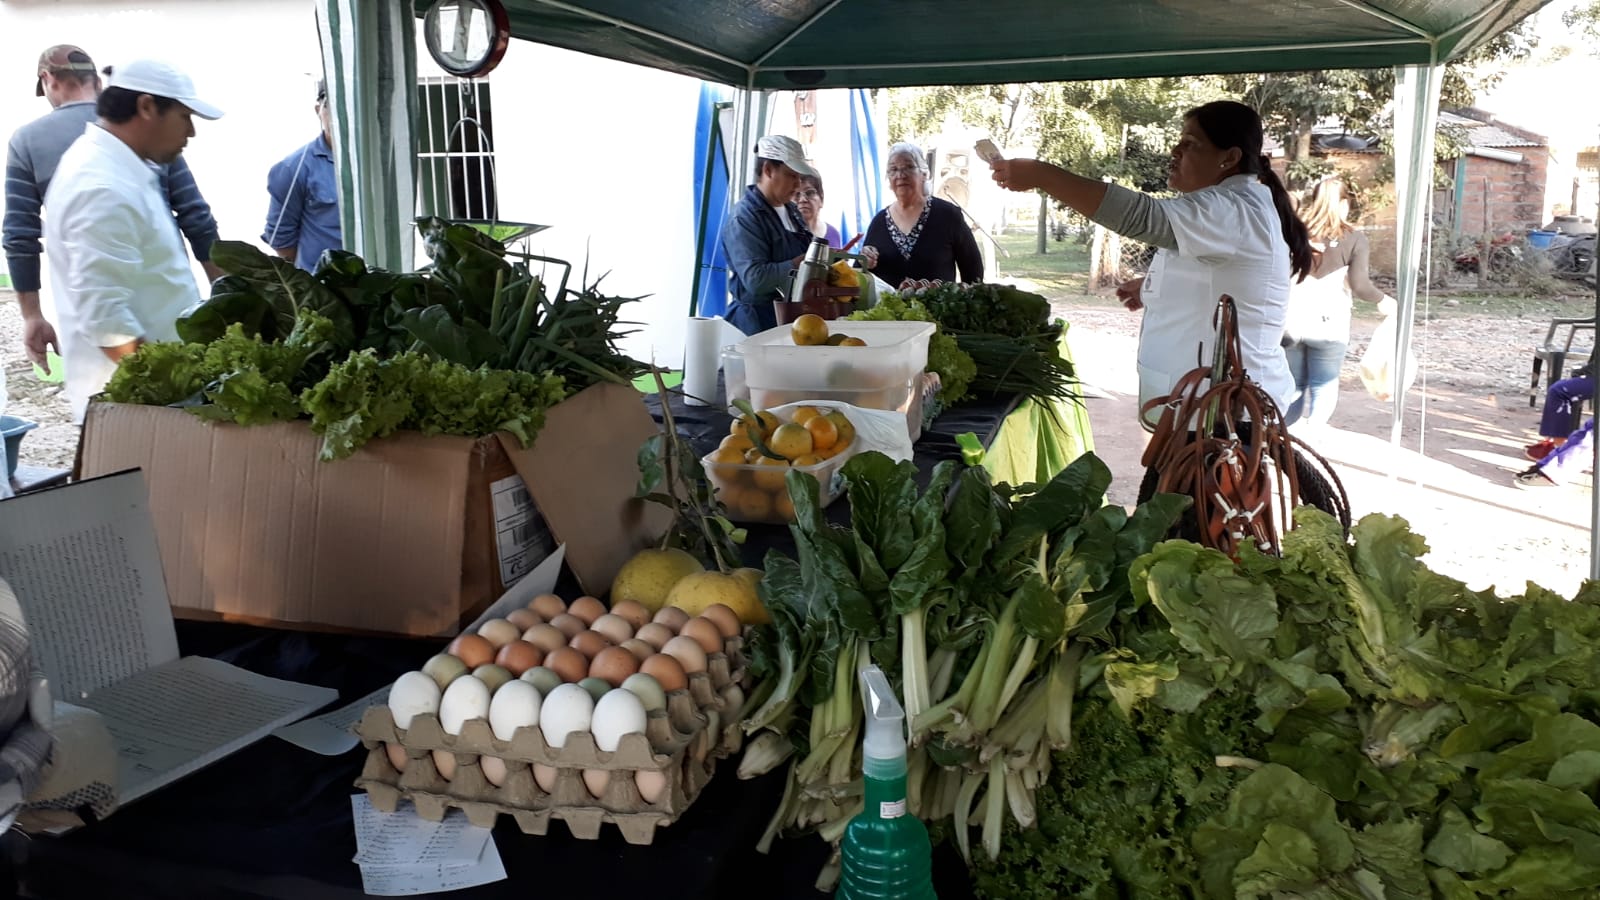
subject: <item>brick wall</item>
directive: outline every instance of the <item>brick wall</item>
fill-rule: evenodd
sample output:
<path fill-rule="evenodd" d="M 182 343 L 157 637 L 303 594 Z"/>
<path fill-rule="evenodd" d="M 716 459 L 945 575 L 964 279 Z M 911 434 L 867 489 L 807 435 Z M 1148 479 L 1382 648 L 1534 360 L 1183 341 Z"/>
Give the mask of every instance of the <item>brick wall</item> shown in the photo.
<path fill-rule="evenodd" d="M 1479 156 L 1467 156 L 1460 214 L 1459 231 L 1466 235 L 1520 231 L 1539 227 L 1545 219 L 1544 201 L 1545 185 L 1549 163 L 1549 152 L 1547 147 L 1515 148 L 1524 157 L 1521 163 L 1510 163 Z"/>

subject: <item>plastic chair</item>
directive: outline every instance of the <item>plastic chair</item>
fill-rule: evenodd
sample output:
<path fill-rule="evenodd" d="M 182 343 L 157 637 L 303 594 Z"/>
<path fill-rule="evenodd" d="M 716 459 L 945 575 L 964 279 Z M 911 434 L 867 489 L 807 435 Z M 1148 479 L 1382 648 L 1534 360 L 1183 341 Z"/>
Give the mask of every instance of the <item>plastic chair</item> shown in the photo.
<path fill-rule="evenodd" d="M 1545 362 L 1549 363 L 1545 388 L 1561 380 L 1569 355 L 1593 353 L 1592 349 L 1573 350 L 1572 345 L 1578 331 L 1596 331 L 1596 317 L 1584 318 L 1556 318 L 1552 320 L 1542 345 L 1534 351 L 1529 393 L 1529 407 L 1535 408 L 1541 393 L 1539 389 L 1540 372 Z M 1557 340 L 1557 330 L 1567 328 L 1564 340 Z"/>

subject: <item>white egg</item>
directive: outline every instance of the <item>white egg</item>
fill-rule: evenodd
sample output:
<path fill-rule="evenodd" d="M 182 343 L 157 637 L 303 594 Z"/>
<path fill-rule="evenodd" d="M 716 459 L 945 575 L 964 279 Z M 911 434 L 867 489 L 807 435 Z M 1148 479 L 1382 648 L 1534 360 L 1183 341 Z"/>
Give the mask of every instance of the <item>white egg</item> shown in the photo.
<path fill-rule="evenodd" d="M 589 692 L 577 684 L 562 684 L 553 689 L 544 699 L 540 711 L 540 727 L 546 743 L 551 748 L 562 748 L 570 734 L 589 731 L 594 710 L 594 700 Z"/>
<path fill-rule="evenodd" d="M 444 731 L 450 734 L 460 734 L 463 725 L 468 721 L 487 717 L 491 700 L 489 687 L 476 677 L 464 676 L 453 681 L 445 691 L 439 706 L 440 721 Z"/>
<path fill-rule="evenodd" d="M 531 683 L 521 680 L 508 682 L 494 693 L 489 710 L 489 723 L 496 738 L 508 742 L 518 728 L 537 725 L 542 699 L 540 692 Z"/>
<path fill-rule="evenodd" d="M 437 714 L 440 710 L 442 692 L 437 681 L 428 674 L 420 671 L 406 672 L 395 682 L 389 694 L 388 705 L 396 727 L 403 730 L 408 729 L 415 715 Z"/>
<path fill-rule="evenodd" d="M 646 727 L 647 717 L 645 706 L 637 695 L 628 690 L 618 689 L 608 692 L 596 705 L 593 713 L 591 728 L 595 738 L 597 748 L 602 751 L 611 752 L 617 749 L 623 735 L 631 733 L 643 733 Z"/>

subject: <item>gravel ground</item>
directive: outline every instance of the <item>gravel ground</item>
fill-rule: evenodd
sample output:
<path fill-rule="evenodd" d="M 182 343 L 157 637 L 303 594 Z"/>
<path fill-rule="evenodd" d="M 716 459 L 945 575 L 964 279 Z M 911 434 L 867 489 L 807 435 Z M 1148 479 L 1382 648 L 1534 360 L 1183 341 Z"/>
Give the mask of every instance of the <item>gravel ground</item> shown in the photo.
<path fill-rule="evenodd" d="M 1416 343 L 1424 368 L 1405 415 L 1400 449 L 1390 445 L 1391 408 L 1368 397 L 1359 382 L 1357 356 L 1378 320 L 1358 317 L 1340 401 L 1331 426 L 1306 438 L 1335 463 L 1358 515 L 1379 511 L 1405 516 L 1432 546 L 1429 564 L 1478 588 L 1496 585 L 1504 593 L 1517 593 L 1528 579 L 1570 596 L 1589 572 L 1591 481 L 1537 491 L 1513 488 L 1510 476 L 1527 465 L 1520 448 L 1536 438 L 1537 411 L 1527 408 L 1527 384 L 1531 348 L 1541 342 L 1550 317 L 1548 305 L 1531 312 L 1462 313 L 1463 306 L 1435 299 L 1440 315 L 1418 325 Z M 1115 471 L 1112 499 L 1131 504 L 1138 483 L 1143 434 L 1136 424 L 1133 364 L 1139 318 L 1102 298 L 1057 300 L 1057 312 L 1072 323 L 1072 343 L 1083 380 L 1095 389 L 1088 405 L 1098 451 Z M 11 399 L 6 413 L 41 423 L 21 443 L 24 464 L 62 468 L 72 466 L 78 438 L 58 385 L 38 381 L 21 351 L 20 318 L 13 294 L 0 291 L 0 349 Z M 1576 305 L 1564 314 L 1582 314 Z"/>

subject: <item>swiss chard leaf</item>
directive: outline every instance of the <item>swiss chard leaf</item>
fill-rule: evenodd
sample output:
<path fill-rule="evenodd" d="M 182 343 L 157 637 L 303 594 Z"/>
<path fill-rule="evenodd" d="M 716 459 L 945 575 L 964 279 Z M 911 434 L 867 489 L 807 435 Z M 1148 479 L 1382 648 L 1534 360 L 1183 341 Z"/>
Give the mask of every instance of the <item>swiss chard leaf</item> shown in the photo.
<path fill-rule="evenodd" d="M 853 456 L 841 470 L 848 487 L 852 526 L 875 551 L 879 561 L 887 572 L 900 567 L 911 554 L 916 539 L 909 512 L 917 498 L 915 479 L 916 467 L 909 461 L 895 461 L 875 450 Z"/>
<path fill-rule="evenodd" d="M 480 323 L 470 320 L 454 321 L 445 306 L 435 305 L 419 310 L 407 310 L 402 314 L 401 321 L 406 330 L 430 351 L 443 359 L 471 368 L 482 366 L 508 368 L 503 363 L 505 348 L 501 341 Z"/>
<path fill-rule="evenodd" d="M 960 472 L 950 503 L 945 526 L 947 554 L 954 562 L 970 570 L 980 565 L 1001 531 L 1001 521 L 994 492 L 987 471 L 979 467 L 969 467 Z"/>
<path fill-rule="evenodd" d="M 994 554 L 995 564 L 1010 561 L 1031 550 L 1042 537 L 1079 520 L 1103 504 L 1105 492 L 1111 481 L 1111 473 L 1105 463 L 1092 453 L 1084 453 L 1049 482 L 1016 505 L 1011 521 Z"/>
<path fill-rule="evenodd" d="M 252 292 L 267 300 L 272 316 L 261 321 L 259 334 L 265 340 L 278 340 L 290 333 L 295 326 L 298 312 L 306 308 L 334 322 L 342 347 L 355 347 L 357 337 L 350 312 L 342 298 L 308 273 L 279 257 L 267 254 L 249 244 L 233 241 L 216 241 L 211 248 L 211 261 L 223 271 L 248 283 Z M 239 310 L 238 300 L 225 295 L 224 307 L 202 317 L 202 326 L 208 328 L 213 318 L 223 317 L 226 309 Z M 198 308 L 203 310 L 210 304 L 209 300 Z"/>

